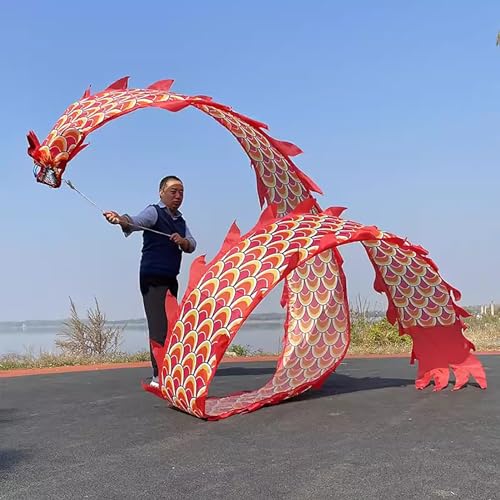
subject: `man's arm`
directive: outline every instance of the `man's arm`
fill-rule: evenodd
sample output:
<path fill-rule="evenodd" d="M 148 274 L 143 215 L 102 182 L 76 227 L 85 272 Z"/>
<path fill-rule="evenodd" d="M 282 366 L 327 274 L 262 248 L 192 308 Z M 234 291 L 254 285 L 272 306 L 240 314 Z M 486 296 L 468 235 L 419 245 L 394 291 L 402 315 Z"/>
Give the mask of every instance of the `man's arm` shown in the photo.
<path fill-rule="evenodd" d="M 197 243 L 195 239 L 192 235 L 190 230 L 188 226 L 186 225 L 186 234 L 185 238 L 188 242 L 188 245 L 187 250 L 184 251 L 187 253 L 192 253 L 196 250 Z"/>
<path fill-rule="evenodd" d="M 143 210 L 138 214 L 134 216 L 131 216 L 127 214 L 120 215 L 114 211 L 104 212 L 104 215 L 108 221 L 113 224 L 119 224 L 124 232 L 125 236 L 129 236 L 132 232 L 142 230 L 136 226 L 141 226 L 150 228 L 156 224 L 158 215 L 155 207 L 150 205 Z"/>
<path fill-rule="evenodd" d="M 175 243 L 186 253 L 193 253 L 196 247 L 196 242 L 191 233 L 189 229 L 186 224 L 185 238 L 181 236 L 177 233 L 173 233 L 171 236 L 171 240 Z"/>

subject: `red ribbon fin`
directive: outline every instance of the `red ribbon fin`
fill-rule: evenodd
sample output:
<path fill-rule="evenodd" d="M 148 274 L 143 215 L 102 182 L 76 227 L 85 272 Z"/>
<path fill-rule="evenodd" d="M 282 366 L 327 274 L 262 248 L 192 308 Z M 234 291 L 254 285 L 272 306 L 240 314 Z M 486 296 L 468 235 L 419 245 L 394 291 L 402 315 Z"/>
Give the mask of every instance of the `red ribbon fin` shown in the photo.
<path fill-rule="evenodd" d="M 173 79 L 169 79 L 165 80 L 160 80 L 148 86 L 147 88 L 153 90 L 161 90 L 167 92 L 169 92 L 172 85 L 173 85 L 174 81 Z"/>
<path fill-rule="evenodd" d="M 128 86 L 129 75 L 114 82 L 109 86 L 105 89 L 105 91 L 116 90 L 127 90 Z"/>
<path fill-rule="evenodd" d="M 330 207 L 325 210 L 324 211 L 325 214 L 336 217 L 340 217 L 342 213 L 346 210 L 346 207 Z"/>
<path fill-rule="evenodd" d="M 189 106 L 192 103 L 188 100 L 182 100 L 172 99 L 165 102 L 163 102 L 156 104 L 156 106 L 161 108 L 172 112 L 176 112 L 181 110 Z"/>

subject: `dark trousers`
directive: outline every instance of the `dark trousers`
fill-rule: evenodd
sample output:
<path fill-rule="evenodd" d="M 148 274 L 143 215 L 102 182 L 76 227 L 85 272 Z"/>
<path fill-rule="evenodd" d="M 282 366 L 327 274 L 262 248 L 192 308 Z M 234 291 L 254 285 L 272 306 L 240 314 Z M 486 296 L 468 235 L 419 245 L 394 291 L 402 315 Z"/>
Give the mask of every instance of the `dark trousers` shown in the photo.
<path fill-rule="evenodd" d="M 176 278 L 156 277 L 147 277 L 141 276 L 140 281 L 140 286 L 147 322 L 149 334 L 149 339 L 154 341 L 163 346 L 166 339 L 168 323 L 165 308 L 165 303 L 167 291 L 170 290 L 173 296 L 177 298 L 178 288 L 178 283 Z M 158 366 L 154 357 L 152 348 L 150 344 L 150 356 L 153 369 L 153 375 L 158 377 Z"/>

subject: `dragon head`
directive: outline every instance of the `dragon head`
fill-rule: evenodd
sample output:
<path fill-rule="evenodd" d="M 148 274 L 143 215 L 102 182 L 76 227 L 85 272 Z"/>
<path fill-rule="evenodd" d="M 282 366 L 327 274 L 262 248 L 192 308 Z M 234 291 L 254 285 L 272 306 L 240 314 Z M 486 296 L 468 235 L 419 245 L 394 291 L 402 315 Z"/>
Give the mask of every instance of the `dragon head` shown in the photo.
<path fill-rule="evenodd" d="M 37 182 L 56 188 L 60 187 L 62 180 L 62 176 L 68 162 L 79 152 L 88 145 L 83 143 L 84 136 L 78 129 L 72 128 L 67 128 L 62 130 L 53 129 L 46 139 L 41 145 L 35 133 L 31 131 L 27 134 L 28 146 L 27 154 L 34 160 L 34 172 Z"/>

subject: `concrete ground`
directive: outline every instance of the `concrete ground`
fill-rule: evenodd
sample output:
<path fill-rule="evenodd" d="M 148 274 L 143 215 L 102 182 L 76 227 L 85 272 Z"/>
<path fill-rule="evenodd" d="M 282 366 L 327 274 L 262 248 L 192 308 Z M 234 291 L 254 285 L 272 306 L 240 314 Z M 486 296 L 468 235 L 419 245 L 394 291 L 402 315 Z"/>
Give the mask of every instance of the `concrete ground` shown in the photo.
<path fill-rule="evenodd" d="M 133 368 L 0 379 L 0 499 L 121 499 L 125 498 L 170 499 L 429 499 L 450 498 L 474 500 L 500 499 L 500 356 L 481 356 L 490 384 L 485 392 L 472 383 L 457 393 L 448 389 L 438 393 L 414 390 L 415 367 L 406 359 L 346 359 L 320 391 L 312 391 L 288 402 L 214 422 L 205 422 L 170 408 L 164 402 L 141 389 L 139 380 L 149 375 L 149 369 Z M 211 388 L 211 396 L 262 386 L 273 373 L 275 363 L 222 364 Z"/>

